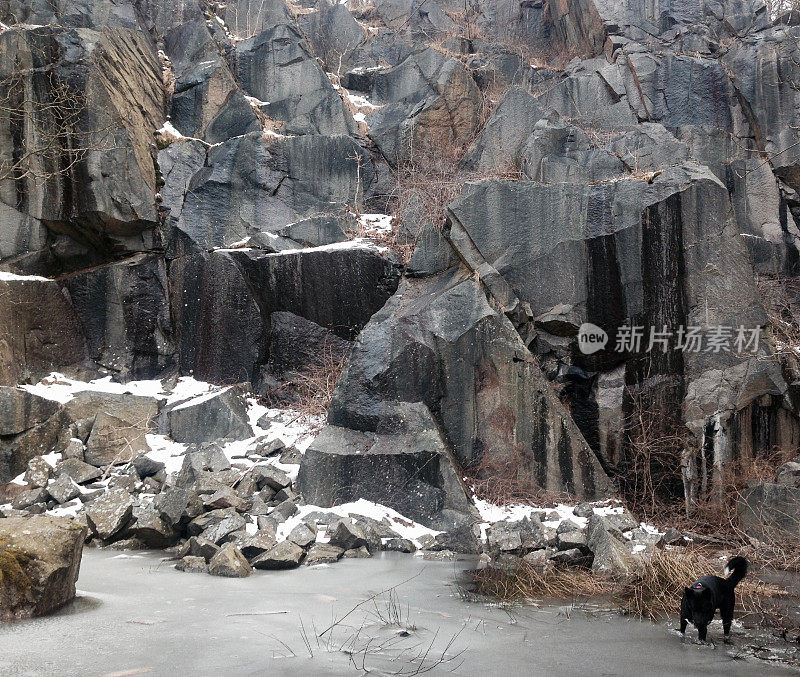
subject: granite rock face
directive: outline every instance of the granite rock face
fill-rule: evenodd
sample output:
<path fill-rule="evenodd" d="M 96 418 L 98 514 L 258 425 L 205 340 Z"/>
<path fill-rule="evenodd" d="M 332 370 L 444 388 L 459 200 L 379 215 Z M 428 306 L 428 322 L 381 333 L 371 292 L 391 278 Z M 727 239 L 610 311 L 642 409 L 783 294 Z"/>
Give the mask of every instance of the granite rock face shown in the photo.
<path fill-rule="evenodd" d="M 326 428 L 304 457 L 298 482 L 304 498 L 327 506 L 368 496 L 412 512 L 427 524 L 468 531 L 474 517 L 459 479 L 464 471 L 593 499 L 618 489 L 643 438 L 636 412 L 659 411 L 658 436 L 683 440 L 667 489 L 675 494 L 704 481 L 699 472 L 797 447 L 800 370 L 786 332 L 800 316 L 795 288 L 800 270 L 799 28 L 791 16 L 774 21 L 761 0 L 556 0 L 520 3 L 516 0 L 376 0 L 372 3 L 130 0 L 8 0 L 0 3 L 0 380 L 7 407 L 0 415 L 0 482 L 24 473 L 34 457 L 71 449 L 48 482 L 67 504 L 75 487 L 61 478 L 69 469 L 89 483 L 93 467 L 135 460 L 156 428 L 189 445 L 253 435 L 242 401 L 227 401 L 234 389 L 189 404 L 82 393 L 58 409 L 12 389 L 56 371 L 75 378 L 110 376 L 115 382 L 188 376 L 226 386 L 248 383 L 261 397 L 280 392 L 281 404 L 297 403 L 290 384 L 348 362 L 335 390 Z M 168 512 L 171 520 L 189 524 L 198 503 L 243 507 L 213 471 L 200 462 L 185 469 L 204 491 Z M 159 538 L 162 513 L 129 515 L 125 508 L 101 538 Z M 677 341 L 681 327 L 724 333 L 699 351 L 660 350 L 659 334 Z M 288 487 L 265 487 L 256 508 L 262 518 L 273 499 L 283 518 L 297 509 Z M 605 349 L 584 352 L 578 335 L 587 324 L 606 337 Z M 762 332 L 758 349 L 732 350 L 739 329 Z M 621 351 L 625 326 L 642 328 L 641 344 Z M 133 470 L 114 492 L 161 475 Z M 788 469 L 777 485 L 792 488 Z"/>

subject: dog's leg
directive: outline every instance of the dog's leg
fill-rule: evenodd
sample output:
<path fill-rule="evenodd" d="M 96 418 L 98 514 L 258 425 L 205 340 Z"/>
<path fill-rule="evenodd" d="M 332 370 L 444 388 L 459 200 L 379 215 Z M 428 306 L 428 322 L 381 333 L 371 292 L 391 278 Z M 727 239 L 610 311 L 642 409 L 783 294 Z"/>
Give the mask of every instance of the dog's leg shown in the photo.
<path fill-rule="evenodd" d="M 682 617 L 680 621 L 680 632 L 685 635 L 685 631 L 687 626 L 687 619 L 683 617 Z"/>
<path fill-rule="evenodd" d="M 723 623 L 724 636 L 724 640 L 726 643 L 730 641 L 730 631 L 733 618 L 734 608 L 735 602 L 732 596 L 730 600 L 725 602 L 720 610 Z"/>
<path fill-rule="evenodd" d="M 707 625 L 699 625 L 698 627 L 697 625 L 698 631 L 698 637 L 700 641 L 705 643 L 706 642 L 707 632 Z"/>

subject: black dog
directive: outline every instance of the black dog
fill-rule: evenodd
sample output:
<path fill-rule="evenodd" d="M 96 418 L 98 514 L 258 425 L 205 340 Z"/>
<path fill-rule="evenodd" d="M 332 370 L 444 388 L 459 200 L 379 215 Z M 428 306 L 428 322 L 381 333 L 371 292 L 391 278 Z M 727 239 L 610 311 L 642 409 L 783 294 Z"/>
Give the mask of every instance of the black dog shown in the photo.
<path fill-rule="evenodd" d="M 716 610 L 719 609 L 722 617 L 725 640 L 729 637 L 735 602 L 734 587 L 746 576 L 748 565 L 747 560 L 741 557 L 734 557 L 727 564 L 724 572 L 727 578 L 723 578 L 716 576 L 704 576 L 685 589 L 681 604 L 681 621 L 680 630 L 684 634 L 688 620 L 698 628 L 699 641 L 706 642 L 707 627 L 713 618 Z"/>

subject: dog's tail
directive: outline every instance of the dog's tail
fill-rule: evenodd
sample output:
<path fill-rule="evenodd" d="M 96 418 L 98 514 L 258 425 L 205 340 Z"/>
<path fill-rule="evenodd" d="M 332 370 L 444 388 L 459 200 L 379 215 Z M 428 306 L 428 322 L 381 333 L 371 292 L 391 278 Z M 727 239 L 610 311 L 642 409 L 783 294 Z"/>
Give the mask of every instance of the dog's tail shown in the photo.
<path fill-rule="evenodd" d="M 732 586 L 736 586 L 746 575 L 748 570 L 748 562 L 745 558 L 737 556 L 732 558 L 726 565 L 724 572 Z"/>

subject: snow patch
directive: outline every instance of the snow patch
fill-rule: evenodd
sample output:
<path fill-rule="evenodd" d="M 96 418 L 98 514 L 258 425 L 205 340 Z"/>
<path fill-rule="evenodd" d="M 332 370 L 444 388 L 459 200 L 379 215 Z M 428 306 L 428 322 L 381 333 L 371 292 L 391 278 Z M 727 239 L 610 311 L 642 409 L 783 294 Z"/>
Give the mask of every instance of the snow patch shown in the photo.
<path fill-rule="evenodd" d="M 53 281 L 49 278 L 40 276 L 30 275 L 20 275 L 5 271 L 0 271 L 0 281 Z"/>

